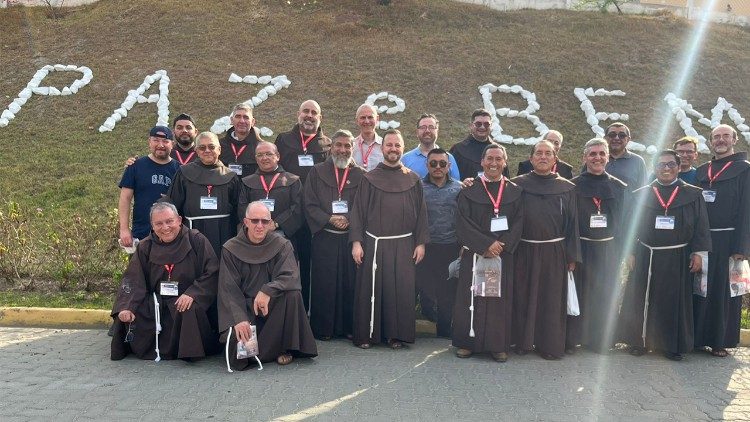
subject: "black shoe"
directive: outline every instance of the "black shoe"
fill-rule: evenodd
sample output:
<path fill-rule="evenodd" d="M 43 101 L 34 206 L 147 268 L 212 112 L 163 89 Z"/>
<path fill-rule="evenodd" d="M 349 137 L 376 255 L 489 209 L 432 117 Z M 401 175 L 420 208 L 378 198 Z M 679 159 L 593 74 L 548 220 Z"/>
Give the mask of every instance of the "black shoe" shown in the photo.
<path fill-rule="evenodd" d="M 629 352 L 630 355 L 635 356 L 640 356 L 644 355 L 646 351 L 643 347 L 635 346 L 631 346 Z"/>
<path fill-rule="evenodd" d="M 683 359 L 683 355 L 679 353 L 665 352 L 664 351 L 664 356 L 668 359 L 675 361 L 682 361 Z"/>

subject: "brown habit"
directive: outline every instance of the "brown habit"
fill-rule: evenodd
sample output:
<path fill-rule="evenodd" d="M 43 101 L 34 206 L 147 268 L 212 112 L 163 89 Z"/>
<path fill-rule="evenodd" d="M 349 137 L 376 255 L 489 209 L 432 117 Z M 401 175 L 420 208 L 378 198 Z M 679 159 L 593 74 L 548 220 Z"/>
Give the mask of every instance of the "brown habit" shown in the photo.
<path fill-rule="evenodd" d="M 155 314 L 153 296 L 154 291 L 159 299 L 162 331 L 159 336 L 160 355 L 163 359 L 186 358 L 199 358 L 215 352 L 218 345 L 218 335 L 215 327 L 210 324 L 207 311 L 216 300 L 218 269 L 218 261 L 208 240 L 196 230 L 190 230 L 183 226 L 176 239 L 168 243 L 163 243 L 152 234 L 141 241 L 124 275 L 113 307 L 114 331 L 111 347 L 111 358 L 117 361 L 132 352 L 141 359 L 155 359 Z M 178 283 L 178 293 L 190 296 L 195 300 L 190 309 L 182 313 L 176 312 L 175 303 L 178 296 L 160 296 L 160 282 L 168 280 L 168 272 L 164 266 L 173 264 L 171 280 Z M 133 333 L 133 341 L 124 343 L 129 324 L 120 322 L 116 315 L 123 310 L 129 310 L 135 314 L 135 320 L 130 327 Z"/>
<path fill-rule="evenodd" d="M 302 184 L 298 176 L 286 171 L 279 165 L 276 170 L 267 173 L 259 170 L 254 174 L 242 178 L 242 186 L 239 196 L 237 212 L 239 222 L 243 219 L 249 203 L 267 198 L 261 179 L 264 178 L 266 185 L 271 187 L 268 197 L 274 200 L 274 210 L 271 214 L 272 219 L 277 223 L 287 238 L 291 238 L 299 229 L 302 223 Z M 281 173 L 272 188 L 271 183 L 275 175 Z"/>
<path fill-rule="evenodd" d="M 236 360 L 236 338 L 233 332 L 232 338 L 227 339 L 227 330 L 240 322 L 247 321 L 257 325 L 259 357 L 262 362 L 272 361 L 285 352 L 297 357 L 312 357 L 317 355 L 317 348 L 306 316 L 300 291 L 299 271 L 290 241 L 275 233 L 269 233 L 261 243 L 253 244 L 249 241 L 244 228 L 235 237 L 229 240 L 223 247 L 220 267 L 218 301 L 219 305 L 219 326 L 223 333 L 222 341 L 230 341 L 229 356 L 232 367 L 240 370 L 248 368 L 251 359 Z M 259 290 L 271 297 L 268 316 L 253 314 L 253 303 Z"/>
<path fill-rule="evenodd" d="M 524 207 L 521 188 L 504 178 L 506 182 L 498 215 L 507 217 L 508 230 L 491 232 L 491 221 L 495 216 L 492 203 L 481 182 L 477 179 L 474 185 L 461 191 L 458 197 L 458 214 L 456 226 L 456 232 L 459 242 L 469 250 L 463 250 L 453 316 L 452 344 L 456 347 L 470 350 L 475 353 L 486 352 L 508 352 L 511 344 L 511 325 L 513 298 L 514 254 L 520 239 L 523 228 Z M 496 239 L 504 244 L 502 255 L 501 297 L 497 298 L 474 297 L 474 324 L 475 338 L 469 335 L 471 314 L 469 309 L 471 302 L 472 267 L 474 254 L 482 255 Z M 487 188 L 496 198 L 500 182 L 487 182 Z"/>
<path fill-rule="evenodd" d="M 515 267 L 513 337 L 516 348 L 528 351 L 535 347 L 538 352 L 558 357 L 564 356 L 566 336 L 567 294 L 567 263 L 580 261 L 580 251 L 575 185 L 554 173 L 543 176 L 532 172 L 512 179 L 523 188 L 524 218 L 522 240 L 515 254 Z M 563 240 L 546 243 L 534 243 L 523 240 L 547 241 L 559 238 Z"/>
<path fill-rule="evenodd" d="M 355 286 L 354 325 L 353 340 L 355 344 L 377 343 L 385 339 L 395 339 L 413 343 L 415 336 L 415 266 L 413 256 L 415 246 L 429 242 L 428 220 L 421 182 L 418 175 L 404 166 L 390 167 L 381 162 L 376 168 L 363 176 L 355 199 L 351 215 L 349 241 L 360 241 L 364 250 L 363 264 L 358 268 Z M 377 259 L 377 270 L 375 276 L 375 310 L 373 335 L 369 336 L 370 326 L 372 283 L 372 273 L 375 239 L 366 232 L 378 237 L 411 234 L 407 237 L 396 239 L 383 239 L 378 242 Z"/>

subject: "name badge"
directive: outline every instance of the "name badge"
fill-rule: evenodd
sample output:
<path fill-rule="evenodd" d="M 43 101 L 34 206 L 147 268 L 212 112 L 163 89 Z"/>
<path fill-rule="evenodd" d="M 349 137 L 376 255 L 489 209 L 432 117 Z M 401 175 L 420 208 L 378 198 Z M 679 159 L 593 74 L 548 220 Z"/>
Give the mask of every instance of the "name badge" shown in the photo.
<path fill-rule="evenodd" d="M 313 156 L 308 154 L 309 155 L 298 155 L 298 165 L 301 167 L 310 167 L 314 165 L 314 163 Z"/>
<path fill-rule="evenodd" d="M 607 218 L 606 214 L 592 214 L 590 217 L 590 228 L 607 228 Z"/>
<path fill-rule="evenodd" d="M 239 164 L 229 164 L 229 166 L 228 166 L 230 170 L 231 171 L 235 172 L 238 176 L 242 176 L 243 172 L 243 166 Z"/>
<path fill-rule="evenodd" d="M 348 213 L 348 201 L 344 200 L 336 200 L 332 201 L 332 208 L 333 214 L 343 214 Z"/>
<path fill-rule="evenodd" d="M 702 192 L 705 202 L 710 203 L 711 203 L 715 202 L 716 196 L 716 191 L 710 190 L 703 190 Z"/>
<path fill-rule="evenodd" d="M 508 229 L 508 224 L 507 217 L 505 216 L 498 216 L 500 217 L 495 217 L 491 219 L 491 232 L 507 231 Z"/>
<path fill-rule="evenodd" d="M 275 207 L 275 199 L 268 198 L 266 199 L 261 199 L 260 202 L 262 203 L 268 208 L 269 212 L 273 212 Z"/>
<path fill-rule="evenodd" d="M 163 296 L 178 296 L 178 283 L 174 282 L 161 282 L 160 285 L 160 295 Z"/>
<path fill-rule="evenodd" d="M 675 225 L 675 216 L 656 216 L 655 225 L 655 229 L 666 230 L 673 230 Z"/>
<path fill-rule="evenodd" d="M 218 208 L 218 197 L 202 196 L 200 198 L 200 209 L 209 210 L 217 210 Z"/>

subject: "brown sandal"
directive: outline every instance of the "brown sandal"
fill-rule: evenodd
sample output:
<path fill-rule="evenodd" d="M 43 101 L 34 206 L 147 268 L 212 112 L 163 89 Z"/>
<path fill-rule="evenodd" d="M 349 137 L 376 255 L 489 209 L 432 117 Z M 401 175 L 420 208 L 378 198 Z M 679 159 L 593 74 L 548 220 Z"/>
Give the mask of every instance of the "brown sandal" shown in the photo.
<path fill-rule="evenodd" d="M 713 355 L 711 356 L 722 357 L 727 357 L 728 355 L 728 353 L 726 349 L 720 348 L 722 349 L 712 349 L 711 354 Z"/>
<path fill-rule="evenodd" d="M 391 349 L 397 350 L 398 349 L 402 349 L 404 346 L 402 342 L 398 340 L 394 339 L 389 339 L 388 341 L 388 345 L 392 348 Z"/>
<path fill-rule="evenodd" d="M 293 356 L 291 354 L 285 353 L 283 354 L 278 356 L 276 360 L 278 364 L 282 366 L 290 364 L 293 360 Z"/>

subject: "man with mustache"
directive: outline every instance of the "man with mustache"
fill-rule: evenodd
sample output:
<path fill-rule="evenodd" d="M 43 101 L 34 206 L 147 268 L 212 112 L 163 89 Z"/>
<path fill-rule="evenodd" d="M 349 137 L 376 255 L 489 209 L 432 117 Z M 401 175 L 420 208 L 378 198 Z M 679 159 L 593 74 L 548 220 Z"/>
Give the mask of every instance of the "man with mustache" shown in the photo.
<path fill-rule="evenodd" d="M 542 136 L 542 140 L 548 140 L 554 145 L 556 154 L 559 154 L 563 141 L 563 134 L 555 130 L 550 130 Z M 553 166 L 552 172 L 557 173 L 562 177 L 569 180 L 572 179 L 572 166 L 564 161 L 558 159 L 556 163 Z M 519 162 L 517 175 L 527 174 L 533 170 L 530 160 L 526 160 L 522 162 Z"/>
<path fill-rule="evenodd" d="M 195 150 L 195 139 L 198 133 L 193 120 L 189 114 L 182 113 L 173 120 L 173 130 L 175 138 L 174 146 L 171 153 L 172 158 L 178 161 L 181 166 L 192 162 L 198 160 L 198 157 Z"/>
<path fill-rule="evenodd" d="M 383 157 L 381 149 L 382 139 L 376 132 L 379 120 L 379 115 L 376 107 L 368 104 L 363 104 L 357 109 L 356 116 L 356 123 L 360 130 L 360 133 L 354 140 L 353 158 L 356 164 L 361 167 L 366 171 L 374 169 L 379 163 L 383 161 Z"/>
<path fill-rule="evenodd" d="M 733 262 L 750 258 L 750 164 L 747 160 L 747 152 L 734 152 L 734 147 L 738 140 L 737 131 L 729 125 L 719 125 L 711 131 L 710 145 L 713 155 L 712 160 L 698 168 L 696 173 L 697 185 L 702 188 L 709 219 L 713 249 L 708 256 L 708 267 L 707 271 L 708 285 L 706 298 L 694 294 L 695 348 L 710 347 L 713 355 L 719 357 L 727 356 L 726 348 L 734 348 L 738 345 L 742 302 L 742 296 L 731 297 L 728 281 L 730 257 Z"/>
<path fill-rule="evenodd" d="M 241 103 L 234 106 L 230 114 L 232 126 L 228 129 L 224 138 L 220 140 L 221 152 L 219 158 L 229 169 L 241 177 L 253 174 L 257 169 L 257 164 L 255 158 L 255 148 L 258 142 L 263 141 L 255 125 L 255 120 L 253 116 L 253 109 L 251 105 L 245 103 Z"/>
<path fill-rule="evenodd" d="M 631 192 L 647 183 L 645 162 L 641 156 L 630 152 L 626 148 L 631 139 L 629 128 L 624 124 L 620 122 L 616 122 L 609 125 L 605 131 L 605 137 L 609 145 L 610 158 L 606 170 L 609 174 L 619 179 L 627 184 Z"/>
<path fill-rule="evenodd" d="M 352 159 L 352 152 L 355 142 L 352 133 L 346 130 L 339 130 L 332 135 L 332 145 L 330 157 L 324 162 L 315 165 L 308 175 L 304 188 L 304 201 L 305 217 L 312 233 L 310 323 L 316 338 L 327 340 L 336 336 L 351 336 L 353 332 L 352 326 L 353 318 L 354 283 L 356 275 L 356 267 L 351 255 L 351 248 L 349 244 L 349 230 L 351 211 L 359 184 L 365 170 L 356 165 Z"/>
<path fill-rule="evenodd" d="M 351 253 L 358 269 L 355 287 L 353 343 L 364 350 L 371 345 L 385 340 L 392 349 L 401 349 L 404 342 L 413 343 L 415 338 L 415 267 L 424 257 L 425 245 L 429 240 L 429 235 L 426 206 L 419 177 L 400 162 L 405 143 L 399 130 L 392 129 L 384 132 L 382 148 L 384 161 L 362 177 L 350 216 L 350 230 L 349 239 L 352 243 Z"/>
<path fill-rule="evenodd" d="M 471 122 L 469 126 L 470 135 L 462 141 L 452 146 L 449 152 L 454 156 L 458 166 L 459 175 L 464 178 L 473 178 L 478 176 L 482 171 L 481 161 L 483 152 L 486 146 L 495 142 L 490 135 L 490 131 L 492 119 L 492 115 L 486 109 L 476 109 L 471 116 Z M 508 176 L 507 167 L 504 172 L 504 176 Z"/>
<path fill-rule="evenodd" d="M 554 360 L 564 357 L 566 338 L 568 271 L 575 271 L 576 263 L 581 261 L 576 201 L 573 183 L 552 172 L 553 166 L 557 161 L 554 145 L 549 141 L 542 140 L 532 148 L 530 159 L 534 170 L 530 173 L 511 179 L 524 190 L 522 197 L 525 209 L 522 238 L 515 254 L 515 274 L 513 296 L 513 336 L 517 354 L 522 354 L 535 349 L 543 359 Z"/>

